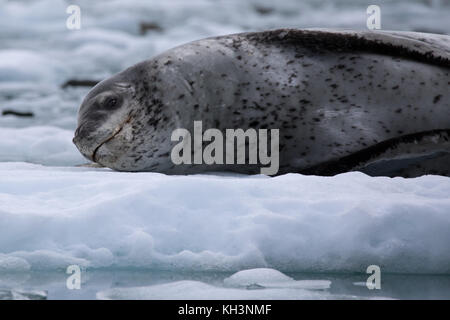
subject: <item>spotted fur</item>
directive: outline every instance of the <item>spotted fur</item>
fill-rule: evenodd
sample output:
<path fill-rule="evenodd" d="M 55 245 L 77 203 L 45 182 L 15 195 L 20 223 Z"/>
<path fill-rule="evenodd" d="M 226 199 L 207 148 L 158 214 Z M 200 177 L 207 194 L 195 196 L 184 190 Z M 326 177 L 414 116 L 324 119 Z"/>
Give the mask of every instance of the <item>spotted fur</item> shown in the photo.
<path fill-rule="evenodd" d="M 175 174 L 181 174 L 211 171 L 232 171 L 244 173 L 259 173 L 259 165 L 172 165 L 169 152 L 176 143 L 170 141 L 171 132 L 178 128 L 186 128 L 192 132 L 194 120 L 203 120 L 203 129 L 216 128 L 223 130 L 230 128 L 280 129 L 280 174 L 291 172 L 329 175 L 358 169 L 372 175 L 415 176 L 430 173 L 449 175 L 450 170 L 448 137 L 450 128 L 450 36 L 417 33 L 282 29 L 263 32 L 237 34 L 200 40 L 177 47 L 151 59 L 140 63 L 98 84 L 87 96 L 80 109 L 78 130 L 74 142 L 86 157 L 108 167 L 123 171 L 154 171 Z M 123 99 L 120 109 L 99 111 L 98 95 L 112 90 Z M 128 83 L 131 89 L 116 90 L 116 83 Z"/>

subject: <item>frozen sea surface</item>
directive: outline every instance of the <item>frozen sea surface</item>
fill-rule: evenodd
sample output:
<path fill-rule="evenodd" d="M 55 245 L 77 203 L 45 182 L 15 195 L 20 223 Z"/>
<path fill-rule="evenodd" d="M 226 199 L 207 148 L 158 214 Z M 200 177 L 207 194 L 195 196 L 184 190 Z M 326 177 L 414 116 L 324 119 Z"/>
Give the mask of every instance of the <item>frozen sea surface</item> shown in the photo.
<path fill-rule="evenodd" d="M 98 274 L 128 270 L 141 276 L 150 273 L 166 272 L 166 277 L 144 287 L 146 280 L 132 287 L 129 279 L 117 284 L 112 276 L 94 289 L 99 291 L 86 296 L 92 298 L 212 298 L 309 299 L 362 298 L 361 294 L 348 294 L 354 290 L 368 290 L 352 284 L 366 280 L 366 267 L 377 264 L 385 274 L 415 275 L 420 274 L 450 278 L 450 197 L 450 178 L 430 175 L 414 179 L 370 177 L 360 173 L 350 173 L 328 178 L 290 174 L 278 177 L 217 175 L 170 176 L 154 173 L 120 173 L 105 169 L 54 167 L 15 162 L 0 164 L 0 244 L 0 285 L 10 279 L 10 274 L 23 276 L 26 280 L 46 273 L 62 278 L 68 265 L 77 264 L 88 273 Z M 264 280 L 264 274 L 240 273 L 216 283 L 209 283 L 208 273 L 220 278 L 235 272 L 254 268 L 272 268 L 285 273 L 300 273 L 303 280 L 321 280 L 301 283 L 274 271 Z M 360 275 L 346 283 L 351 289 L 344 292 L 342 283 L 337 285 L 338 293 L 330 293 L 329 274 Z M 441 293 L 438 297 L 446 297 L 449 282 L 440 282 L 432 289 Z M 247 286 L 254 284 L 263 291 L 248 291 Z M 20 284 L 12 276 L 9 286 L 16 287 Z M 32 289 L 49 290 L 45 284 Z M 306 274 L 315 274 L 316 279 L 304 278 Z M 199 274 L 199 280 L 192 280 L 192 274 Z M 57 286 L 65 286 L 64 279 Z"/>
<path fill-rule="evenodd" d="M 136 267 L 172 270 L 237 271 L 243 269 L 268 266 L 285 271 L 320 272 L 365 272 L 366 267 L 373 264 L 378 265 L 386 272 L 407 273 L 450 273 L 450 178 L 430 175 L 414 179 L 370 177 L 360 173 L 349 173 L 327 178 L 289 174 L 277 177 L 217 175 L 169 176 L 156 173 L 120 173 L 105 169 L 65 167 L 52 167 L 23 163 L 0 163 L 0 241 L 1 245 L 0 270 L 66 268 L 70 263 L 90 268 L 111 267 Z"/>
<path fill-rule="evenodd" d="M 345 174 L 330 178 L 308 177 L 294 174 L 277 177 L 222 175 L 169 176 L 153 173 L 120 173 L 109 170 L 77 167 L 86 162 L 71 142 L 76 124 L 76 110 L 89 88 L 61 88 L 70 79 L 99 80 L 172 47 L 200 38 L 230 33 L 286 27 L 366 28 L 366 8 L 372 2 L 349 0 L 332 1 L 206 0 L 180 1 L 77 1 L 82 13 L 81 30 L 67 30 L 66 25 L 68 2 L 51 0 L 0 1 L 0 111 L 11 110 L 34 113 L 33 117 L 0 116 L 0 298 L 200 298 L 239 298 L 331 299 L 336 298 L 450 298 L 450 178 L 434 176 L 408 179 L 371 178 L 359 173 Z M 380 1 L 383 29 L 450 33 L 450 7 L 448 1 L 406 1 Z M 378 292 L 357 284 L 365 284 L 367 265 L 380 265 L 383 275 L 383 289 Z M 83 267 L 83 289 L 72 291 L 66 288 L 66 267 L 72 263 Z M 152 24 L 155 29 L 141 35 L 140 23 Z M 261 270 L 273 270 L 261 281 Z"/>

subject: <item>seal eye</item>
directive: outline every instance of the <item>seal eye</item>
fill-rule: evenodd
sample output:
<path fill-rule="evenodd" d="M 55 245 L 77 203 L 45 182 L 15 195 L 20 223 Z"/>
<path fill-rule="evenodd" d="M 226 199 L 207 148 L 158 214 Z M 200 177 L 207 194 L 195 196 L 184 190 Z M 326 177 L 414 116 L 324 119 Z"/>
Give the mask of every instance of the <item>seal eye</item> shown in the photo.
<path fill-rule="evenodd" d="M 107 108 L 113 108 L 117 105 L 118 99 L 114 97 L 110 97 L 105 100 L 104 105 Z"/>

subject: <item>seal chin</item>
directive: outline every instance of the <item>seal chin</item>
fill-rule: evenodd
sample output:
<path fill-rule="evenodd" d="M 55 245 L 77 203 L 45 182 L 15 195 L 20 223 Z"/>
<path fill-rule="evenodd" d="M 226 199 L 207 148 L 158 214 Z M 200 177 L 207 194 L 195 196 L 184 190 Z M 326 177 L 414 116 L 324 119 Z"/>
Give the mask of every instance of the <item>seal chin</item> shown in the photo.
<path fill-rule="evenodd" d="M 93 161 L 101 165 L 120 171 L 124 171 L 128 168 L 123 165 L 127 163 L 126 158 L 127 160 L 126 151 L 129 149 L 125 148 L 121 149 L 117 149 L 117 146 L 123 143 L 120 138 L 118 139 L 112 139 L 102 144 L 96 148 L 93 154 Z"/>
<path fill-rule="evenodd" d="M 123 126 L 124 125 L 116 127 L 111 136 L 107 138 L 98 145 L 93 151 L 91 157 L 90 157 L 92 161 L 99 163 L 98 160 L 98 151 L 106 144 L 110 141 L 114 139 L 122 130 L 123 128 Z"/>
<path fill-rule="evenodd" d="M 108 166 L 113 167 L 117 159 L 116 158 L 113 152 L 111 152 L 110 148 L 108 148 L 107 142 L 105 142 L 97 147 L 92 155 L 92 161 L 104 166 Z"/>
<path fill-rule="evenodd" d="M 93 161 L 99 164 L 118 170 L 123 170 L 126 168 L 121 166 L 127 157 L 127 153 L 131 147 L 133 139 L 133 136 L 131 132 L 131 126 L 128 120 L 116 127 L 112 134 L 101 142 L 97 146 L 92 152 L 91 157 Z"/>

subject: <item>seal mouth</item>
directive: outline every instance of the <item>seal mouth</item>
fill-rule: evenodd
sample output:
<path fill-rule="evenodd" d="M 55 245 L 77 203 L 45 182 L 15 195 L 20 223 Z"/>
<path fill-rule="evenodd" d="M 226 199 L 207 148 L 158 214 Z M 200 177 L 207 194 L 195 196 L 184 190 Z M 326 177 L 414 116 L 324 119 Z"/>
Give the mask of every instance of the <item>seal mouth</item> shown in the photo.
<path fill-rule="evenodd" d="M 122 130 L 125 125 L 130 122 L 132 117 L 131 116 L 131 115 L 127 117 L 128 118 L 116 127 L 111 135 L 112 136 L 110 136 L 102 141 L 94 150 L 91 157 L 94 162 L 98 163 L 97 158 L 97 152 L 100 148 L 102 146 L 116 137 Z"/>

